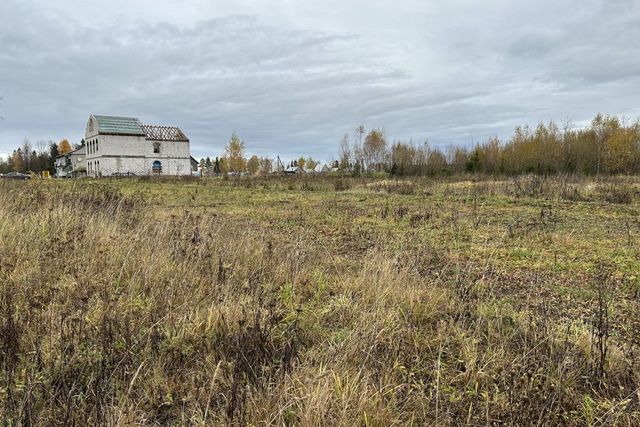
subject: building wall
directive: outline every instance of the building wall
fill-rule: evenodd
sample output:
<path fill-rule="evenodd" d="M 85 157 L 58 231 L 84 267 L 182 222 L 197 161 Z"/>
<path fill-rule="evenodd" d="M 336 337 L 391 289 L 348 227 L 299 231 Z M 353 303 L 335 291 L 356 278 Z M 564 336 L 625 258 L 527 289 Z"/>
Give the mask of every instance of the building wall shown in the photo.
<path fill-rule="evenodd" d="M 142 136 L 110 135 L 99 135 L 90 139 L 93 141 L 97 139 L 97 151 L 88 156 L 90 158 L 96 158 L 102 156 L 139 156 L 169 158 L 190 158 L 190 148 L 188 142 L 168 141 L 157 141 L 148 140 Z M 153 146 L 155 142 L 160 143 L 160 154 L 153 153 Z"/>
<path fill-rule="evenodd" d="M 137 175 L 151 175 L 153 162 L 158 161 L 162 162 L 162 175 L 191 175 L 189 142 L 169 141 L 156 141 L 148 140 L 143 136 L 109 135 L 87 135 L 87 173 L 91 176 L 107 176 L 117 173 L 133 173 Z M 160 143 L 160 153 L 153 153 L 155 142 Z"/>
<path fill-rule="evenodd" d="M 84 168 L 86 163 L 86 158 L 83 152 L 78 152 L 80 153 L 68 154 L 66 156 L 60 157 L 55 160 L 56 172 L 56 177 L 64 178 L 65 177 L 71 177 L 76 175 L 79 169 Z M 65 172 L 64 170 L 68 165 L 72 165 L 72 170 Z"/>
<path fill-rule="evenodd" d="M 114 174 L 122 174 L 131 173 L 140 176 L 153 174 L 152 166 L 156 160 L 161 162 L 162 170 L 162 175 L 191 175 L 190 159 L 168 158 L 125 157 L 123 156 L 102 156 L 88 161 L 88 175 L 97 177 L 98 173 L 102 176 L 110 176 Z"/>

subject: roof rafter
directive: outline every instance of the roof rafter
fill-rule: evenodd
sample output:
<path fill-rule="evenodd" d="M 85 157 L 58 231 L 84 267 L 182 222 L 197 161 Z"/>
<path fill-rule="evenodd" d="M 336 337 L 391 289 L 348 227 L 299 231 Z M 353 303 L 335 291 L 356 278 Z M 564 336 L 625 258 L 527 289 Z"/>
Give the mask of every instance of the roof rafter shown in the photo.
<path fill-rule="evenodd" d="M 189 142 L 189 140 L 183 132 L 179 128 L 170 126 L 168 126 L 140 125 L 145 134 L 148 140 L 165 141 L 172 141 Z"/>

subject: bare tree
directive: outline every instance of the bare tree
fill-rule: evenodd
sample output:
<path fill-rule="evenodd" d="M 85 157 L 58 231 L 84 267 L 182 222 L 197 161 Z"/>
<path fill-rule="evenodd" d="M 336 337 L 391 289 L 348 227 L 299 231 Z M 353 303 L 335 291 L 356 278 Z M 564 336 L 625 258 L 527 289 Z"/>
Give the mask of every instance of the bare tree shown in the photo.
<path fill-rule="evenodd" d="M 264 174 L 268 174 L 272 172 L 273 168 L 273 163 L 272 159 L 266 157 L 262 157 L 259 162 L 260 164 L 260 173 Z"/>
<path fill-rule="evenodd" d="M 344 172 L 350 168 L 350 164 L 352 160 L 352 150 L 350 144 L 349 139 L 347 134 L 345 134 L 342 139 L 340 143 L 339 164 L 339 169 Z"/>
<path fill-rule="evenodd" d="M 24 165 L 27 171 L 30 171 L 32 168 L 31 162 L 32 158 L 32 151 L 33 151 L 32 147 L 28 138 L 25 138 L 23 142 L 22 148 L 23 158 Z"/>
<path fill-rule="evenodd" d="M 361 171 L 364 165 L 363 144 L 363 139 L 366 131 L 364 125 L 361 125 L 356 128 L 354 133 L 353 154 L 355 162 L 357 166 L 356 170 Z"/>

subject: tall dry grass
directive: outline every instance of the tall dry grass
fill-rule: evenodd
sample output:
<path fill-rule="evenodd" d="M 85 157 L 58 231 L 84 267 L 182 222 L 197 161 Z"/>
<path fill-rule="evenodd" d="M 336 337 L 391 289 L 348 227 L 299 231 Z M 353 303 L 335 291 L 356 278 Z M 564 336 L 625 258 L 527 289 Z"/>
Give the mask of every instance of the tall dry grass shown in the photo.
<path fill-rule="evenodd" d="M 312 235 L 290 238 L 285 231 L 257 226 L 212 213 L 159 215 L 142 197 L 125 196 L 110 187 L 87 183 L 65 186 L 0 182 L 0 364 L 0 415 L 8 425 L 430 425 L 637 425 L 640 420 L 637 357 L 608 342 L 609 355 L 603 362 L 593 348 L 594 336 L 588 322 L 558 321 L 550 316 L 518 309 L 496 295 L 493 287 L 507 275 L 442 254 L 426 258 L 422 252 L 401 253 L 378 245 L 356 260 L 356 268 L 342 268 Z"/>

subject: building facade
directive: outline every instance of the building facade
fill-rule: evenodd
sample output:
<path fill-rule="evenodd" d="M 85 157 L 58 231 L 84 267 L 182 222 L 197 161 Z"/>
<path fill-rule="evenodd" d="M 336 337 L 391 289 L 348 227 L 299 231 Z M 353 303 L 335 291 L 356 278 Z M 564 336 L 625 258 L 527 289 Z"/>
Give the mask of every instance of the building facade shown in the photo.
<path fill-rule="evenodd" d="M 86 171 L 90 177 L 135 175 L 141 176 L 148 175 L 190 175 L 192 170 L 189 140 L 179 128 L 167 126 L 154 126 L 142 124 L 137 118 L 91 115 L 88 121 L 85 134 L 86 160 Z"/>
<path fill-rule="evenodd" d="M 84 176 L 86 173 L 86 147 L 83 146 L 75 150 L 60 156 L 55 159 L 56 177 L 61 178 L 68 178 Z"/>

